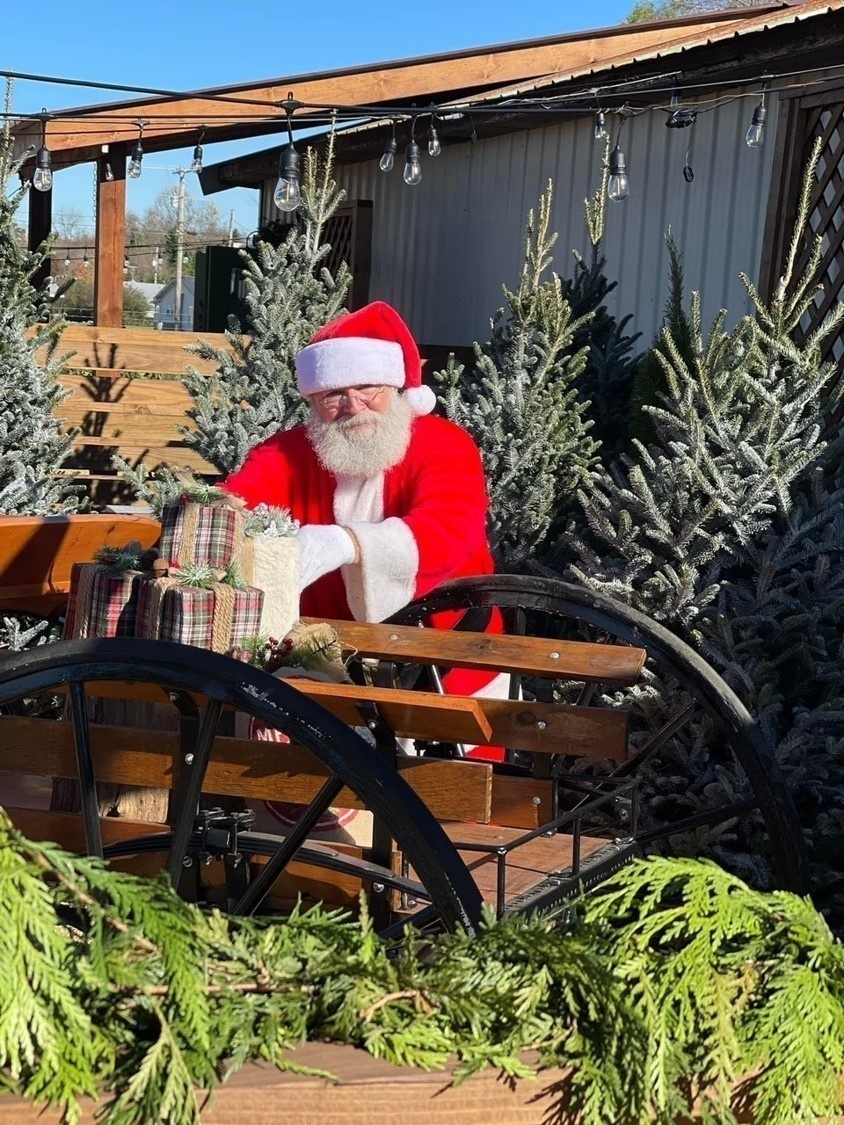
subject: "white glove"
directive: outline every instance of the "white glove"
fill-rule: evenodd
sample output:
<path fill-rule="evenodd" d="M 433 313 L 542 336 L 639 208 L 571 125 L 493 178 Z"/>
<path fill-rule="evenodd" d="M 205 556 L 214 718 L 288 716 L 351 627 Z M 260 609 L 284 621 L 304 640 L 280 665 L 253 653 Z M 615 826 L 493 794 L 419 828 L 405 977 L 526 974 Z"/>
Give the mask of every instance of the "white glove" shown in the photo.
<path fill-rule="evenodd" d="M 354 562 L 356 554 L 356 547 L 351 535 L 338 525 L 304 525 L 296 535 L 301 549 L 301 580 L 300 584 L 302 591 L 318 579 L 343 565 Z"/>

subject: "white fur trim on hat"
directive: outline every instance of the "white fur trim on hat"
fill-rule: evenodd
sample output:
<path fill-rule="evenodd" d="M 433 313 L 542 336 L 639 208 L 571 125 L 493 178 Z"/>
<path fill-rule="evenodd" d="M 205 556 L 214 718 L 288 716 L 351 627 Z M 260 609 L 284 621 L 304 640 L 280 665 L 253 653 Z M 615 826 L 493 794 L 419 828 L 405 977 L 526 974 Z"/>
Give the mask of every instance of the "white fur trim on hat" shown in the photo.
<path fill-rule="evenodd" d="M 430 387 L 423 385 L 407 388 L 404 392 L 404 397 L 408 404 L 413 415 L 418 416 L 429 414 L 433 411 L 436 405 L 436 395 Z"/>
<path fill-rule="evenodd" d="M 356 385 L 379 384 L 402 387 L 405 381 L 404 353 L 399 343 L 366 337 L 336 337 L 308 345 L 297 354 L 295 364 L 299 388 L 303 396 Z"/>

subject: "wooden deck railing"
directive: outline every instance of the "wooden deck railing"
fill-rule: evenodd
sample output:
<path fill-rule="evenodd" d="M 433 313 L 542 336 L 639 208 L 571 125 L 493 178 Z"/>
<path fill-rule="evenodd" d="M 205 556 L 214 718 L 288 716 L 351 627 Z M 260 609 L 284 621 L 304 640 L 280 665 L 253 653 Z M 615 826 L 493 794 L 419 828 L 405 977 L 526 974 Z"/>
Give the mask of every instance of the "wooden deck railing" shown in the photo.
<path fill-rule="evenodd" d="M 151 470 L 164 463 L 174 466 L 186 466 L 205 475 L 216 476 L 216 470 L 185 444 L 178 427 L 192 425 L 186 413 L 193 401 L 182 383 L 189 366 L 209 374 L 214 365 L 188 352 L 185 347 L 202 339 L 224 348 L 228 345 L 223 334 L 174 333 L 142 328 L 108 328 L 70 324 L 61 335 L 59 353 L 71 353 L 60 382 L 72 392 L 57 412 L 68 425 L 80 431 L 66 468 L 80 471 L 95 504 L 130 500 L 111 463 L 115 453 L 134 465 L 141 461 Z"/>

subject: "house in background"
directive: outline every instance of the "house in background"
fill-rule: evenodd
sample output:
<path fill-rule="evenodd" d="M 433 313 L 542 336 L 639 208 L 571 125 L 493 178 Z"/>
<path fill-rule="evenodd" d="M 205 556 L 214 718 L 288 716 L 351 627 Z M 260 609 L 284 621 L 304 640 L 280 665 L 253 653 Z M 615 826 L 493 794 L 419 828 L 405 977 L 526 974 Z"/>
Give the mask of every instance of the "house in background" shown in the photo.
<path fill-rule="evenodd" d="M 603 250 L 608 277 L 619 282 L 607 303 L 616 315 L 631 313 L 645 344 L 660 324 L 667 290 L 668 256 L 664 234 L 669 230 L 681 252 L 687 286 L 701 291 L 705 321 L 726 306 L 734 320 L 751 307 L 739 275 L 743 272 L 769 292 L 779 275 L 793 218 L 801 170 L 815 137 L 821 139 L 822 155 L 812 207 L 812 229 L 824 237 L 823 296 L 807 319 L 808 328 L 844 291 L 844 0 L 807 0 L 644 25 L 632 25 L 495 48 L 525 61 L 525 79 L 464 91 L 460 97 L 415 99 L 437 113 L 418 111 L 415 132 L 422 151 L 420 184 L 403 183 L 404 148 L 411 136 L 407 106 L 396 107 L 396 117 L 338 132 L 335 175 L 352 206 L 371 207 L 371 244 L 363 248 L 371 296 L 394 302 L 426 345 L 464 346 L 489 337 L 489 320 L 501 303 L 501 283 L 515 284 L 522 258 L 525 221 L 550 179 L 554 186 L 555 271 L 570 276 L 573 250 L 589 255 L 583 203 L 600 185 L 605 142 L 594 140 L 597 110 L 603 110 L 612 141 L 626 157 L 630 196 L 607 204 Z M 273 202 L 281 148 L 274 147 L 205 168 L 200 179 L 206 194 L 236 185 L 260 188 L 260 228 L 277 224 L 282 217 Z M 558 60 L 553 71 L 535 78 L 535 58 L 553 42 Z M 745 137 L 763 100 L 766 114 L 760 145 L 749 147 Z M 398 149 L 393 170 L 385 174 L 378 164 L 395 127 Z M 433 158 L 425 151 L 429 124 L 435 124 L 443 152 Z M 833 358 L 842 359 L 844 341 L 834 343 Z M 299 144 L 325 145 L 324 135 Z M 650 41 L 635 32 L 654 29 Z"/>
<path fill-rule="evenodd" d="M 176 312 L 176 284 L 173 279 L 162 287 L 157 287 L 157 294 L 154 301 L 154 325 L 156 329 L 175 330 L 177 326 L 180 331 L 192 331 L 194 320 L 194 277 L 185 275 L 182 279 L 181 308 L 179 316 Z"/>

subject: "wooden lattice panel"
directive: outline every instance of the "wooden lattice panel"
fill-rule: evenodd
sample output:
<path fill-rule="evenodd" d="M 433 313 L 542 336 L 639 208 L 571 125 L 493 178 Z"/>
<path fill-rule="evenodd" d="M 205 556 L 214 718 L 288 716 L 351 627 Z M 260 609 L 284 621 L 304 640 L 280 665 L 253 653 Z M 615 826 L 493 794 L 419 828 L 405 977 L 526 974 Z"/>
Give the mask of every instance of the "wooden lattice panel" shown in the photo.
<path fill-rule="evenodd" d="M 822 253 L 817 279 L 821 289 L 801 322 L 801 331 L 804 338 L 818 327 L 837 302 L 844 299 L 844 95 L 839 95 L 837 99 L 823 106 L 815 107 L 809 111 L 804 146 L 805 160 L 817 138 L 821 138 L 822 147 L 812 192 L 809 226 L 805 244 L 798 259 L 797 276 L 806 268 L 813 238 L 820 235 Z M 839 333 L 824 341 L 824 359 L 840 365 L 844 359 L 844 337 Z"/>
<path fill-rule="evenodd" d="M 335 276 L 343 262 L 353 263 L 353 239 L 354 227 L 352 214 L 341 212 L 329 219 L 325 226 L 325 240 L 330 244 L 331 248 L 326 260 L 326 265 L 330 272 Z"/>
<path fill-rule="evenodd" d="M 820 239 L 821 255 L 816 277 L 819 290 L 801 321 L 798 342 L 817 330 L 838 302 L 844 301 L 844 82 L 838 81 L 822 88 L 805 87 L 781 95 L 772 179 L 766 221 L 760 277 L 762 291 L 770 297 L 776 292 L 788 254 L 805 170 L 816 142 L 820 140 L 820 155 L 811 189 L 808 228 L 796 259 L 794 276 L 799 277 L 805 270 L 816 239 Z M 836 368 L 831 384 L 844 378 L 844 333 L 838 331 L 822 340 L 822 358 Z M 836 410 L 831 418 L 832 424 L 838 425 L 840 412 Z"/>

